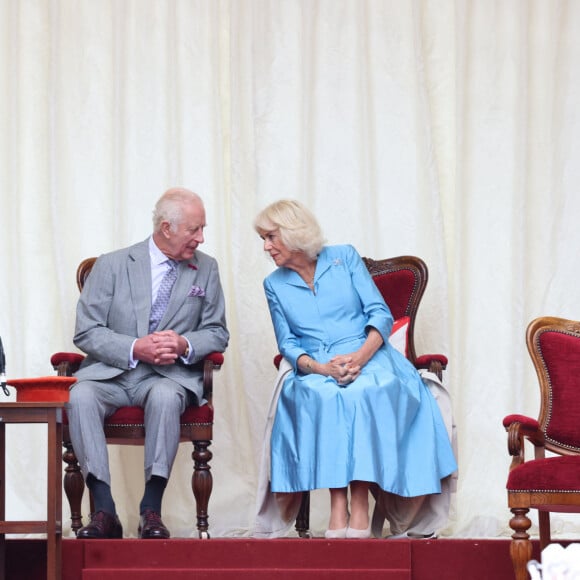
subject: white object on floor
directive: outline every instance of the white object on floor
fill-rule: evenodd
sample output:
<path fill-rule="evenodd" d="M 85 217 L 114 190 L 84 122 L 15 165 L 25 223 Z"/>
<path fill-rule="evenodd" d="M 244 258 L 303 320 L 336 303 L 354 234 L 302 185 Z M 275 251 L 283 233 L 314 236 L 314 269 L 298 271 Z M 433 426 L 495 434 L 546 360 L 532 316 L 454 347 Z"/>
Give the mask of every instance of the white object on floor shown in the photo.
<path fill-rule="evenodd" d="M 554 543 L 548 545 L 542 552 L 541 557 L 542 561 L 541 564 L 534 560 L 528 561 L 527 568 L 532 580 L 572 580 L 580 579 L 580 543 L 571 543 L 565 548 L 560 544 Z"/>

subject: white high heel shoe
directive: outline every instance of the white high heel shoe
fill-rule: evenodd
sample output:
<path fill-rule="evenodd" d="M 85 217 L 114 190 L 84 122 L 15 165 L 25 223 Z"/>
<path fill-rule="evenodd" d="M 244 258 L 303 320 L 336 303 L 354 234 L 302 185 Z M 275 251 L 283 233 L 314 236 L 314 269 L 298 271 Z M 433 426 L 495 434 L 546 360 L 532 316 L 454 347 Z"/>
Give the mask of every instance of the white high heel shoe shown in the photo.
<path fill-rule="evenodd" d="M 407 539 L 430 540 L 437 539 L 437 535 L 433 532 L 429 534 L 418 534 L 414 533 L 404 532 L 405 533 L 391 535 L 386 537 L 387 539 L 392 540 Z"/>
<path fill-rule="evenodd" d="M 347 531 L 347 527 L 343 527 L 345 528 L 333 529 L 328 529 L 326 530 L 324 535 L 326 539 L 342 539 L 346 538 Z"/>
<path fill-rule="evenodd" d="M 326 539 L 342 539 L 346 538 L 347 531 L 350 517 L 350 514 L 347 510 L 346 518 L 346 522 L 347 526 L 343 528 L 333 529 L 327 529 L 324 535 Z"/>
<path fill-rule="evenodd" d="M 369 523 L 368 529 L 358 529 L 347 527 L 346 532 L 346 539 L 367 539 L 371 537 L 371 524 Z"/>

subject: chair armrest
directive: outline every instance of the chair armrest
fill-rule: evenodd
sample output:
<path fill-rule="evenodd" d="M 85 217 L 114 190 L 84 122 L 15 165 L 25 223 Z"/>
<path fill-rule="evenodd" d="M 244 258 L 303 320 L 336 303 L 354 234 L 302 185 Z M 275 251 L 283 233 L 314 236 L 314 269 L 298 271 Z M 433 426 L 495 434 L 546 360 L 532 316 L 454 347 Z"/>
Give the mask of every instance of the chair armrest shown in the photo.
<path fill-rule="evenodd" d="M 512 414 L 505 417 L 503 421 L 503 425 L 507 432 L 508 436 L 508 452 L 513 458 L 510 468 L 510 470 L 525 462 L 525 448 L 524 443 L 526 439 L 534 445 L 536 459 L 544 457 L 545 436 L 537 420 L 523 415 L 516 414 Z"/>
<path fill-rule="evenodd" d="M 199 364 L 203 373 L 203 381 L 204 397 L 211 403 L 213 392 L 213 371 L 220 369 L 224 361 L 224 353 L 212 352 L 205 357 Z M 76 353 L 59 352 L 52 355 L 51 360 L 51 364 L 59 376 L 71 376 L 79 369 L 81 362 L 85 359 L 84 355 Z"/>
<path fill-rule="evenodd" d="M 213 364 L 215 368 L 219 369 L 223 363 L 224 361 L 224 354 L 220 352 L 212 352 L 207 355 L 204 359 L 204 361 L 211 361 Z"/>
<path fill-rule="evenodd" d="M 78 353 L 60 352 L 52 355 L 50 360 L 52 365 L 58 376 L 72 376 L 79 368 L 85 357 Z"/>
<path fill-rule="evenodd" d="M 204 397 L 208 402 L 209 407 L 213 407 L 212 399 L 213 399 L 213 370 L 219 370 L 224 361 L 224 357 L 223 353 L 216 352 L 212 352 L 205 357 L 202 362 L 197 364 L 203 364 L 203 389 Z"/>
<path fill-rule="evenodd" d="M 448 358 L 442 354 L 424 354 L 416 358 L 413 364 L 418 369 L 425 369 L 435 374 L 442 380 L 443 376 L 443 370 L 445 370 L 448 363 Z"/>

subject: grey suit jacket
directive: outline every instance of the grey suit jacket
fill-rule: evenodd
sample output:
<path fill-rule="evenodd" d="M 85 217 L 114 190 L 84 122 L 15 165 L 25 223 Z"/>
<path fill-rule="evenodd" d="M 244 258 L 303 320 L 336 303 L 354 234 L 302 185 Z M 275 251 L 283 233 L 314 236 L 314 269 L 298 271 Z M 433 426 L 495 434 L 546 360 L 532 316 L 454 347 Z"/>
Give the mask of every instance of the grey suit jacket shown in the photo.
<path fill-rule="evenodd" d="M 85 283 L 78 303 L 74 344 L 88 355 L 75 375 L 78 379 L 101 380 L 110 379 L 128 370 L 131 347 L 135 339 L 148 335 L 152 288 L 148 239 L 137 244 L 99 257 Z M 167 310 L 157 330 L 171 330 L 188 338 L 195 354 L 193 364 L 212 352 L 225 352 L 229 338 L 225 317 L 225 303 L 216 260 L 198 250 L 191 261 L 180 263 L 176 280 Z M 172 365 L 150 366 L 154 371 L 175 381 L 196 394 L 198 401 L 202 401 L 202 375 L 190 366 L 178 362 Z"/>

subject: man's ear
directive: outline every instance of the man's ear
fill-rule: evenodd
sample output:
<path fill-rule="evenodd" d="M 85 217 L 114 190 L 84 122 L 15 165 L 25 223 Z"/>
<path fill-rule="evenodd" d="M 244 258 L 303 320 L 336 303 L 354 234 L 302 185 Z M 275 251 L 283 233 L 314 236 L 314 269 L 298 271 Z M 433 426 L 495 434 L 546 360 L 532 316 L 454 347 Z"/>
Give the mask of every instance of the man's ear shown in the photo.
<path fill-rule="evenodd" d="M 162 221 L 161 225 L 160 230 L 162 234 L 165 238 L 169 238 L 171 233 L 171 226 L 170 222 L 166 221 Z"/>

